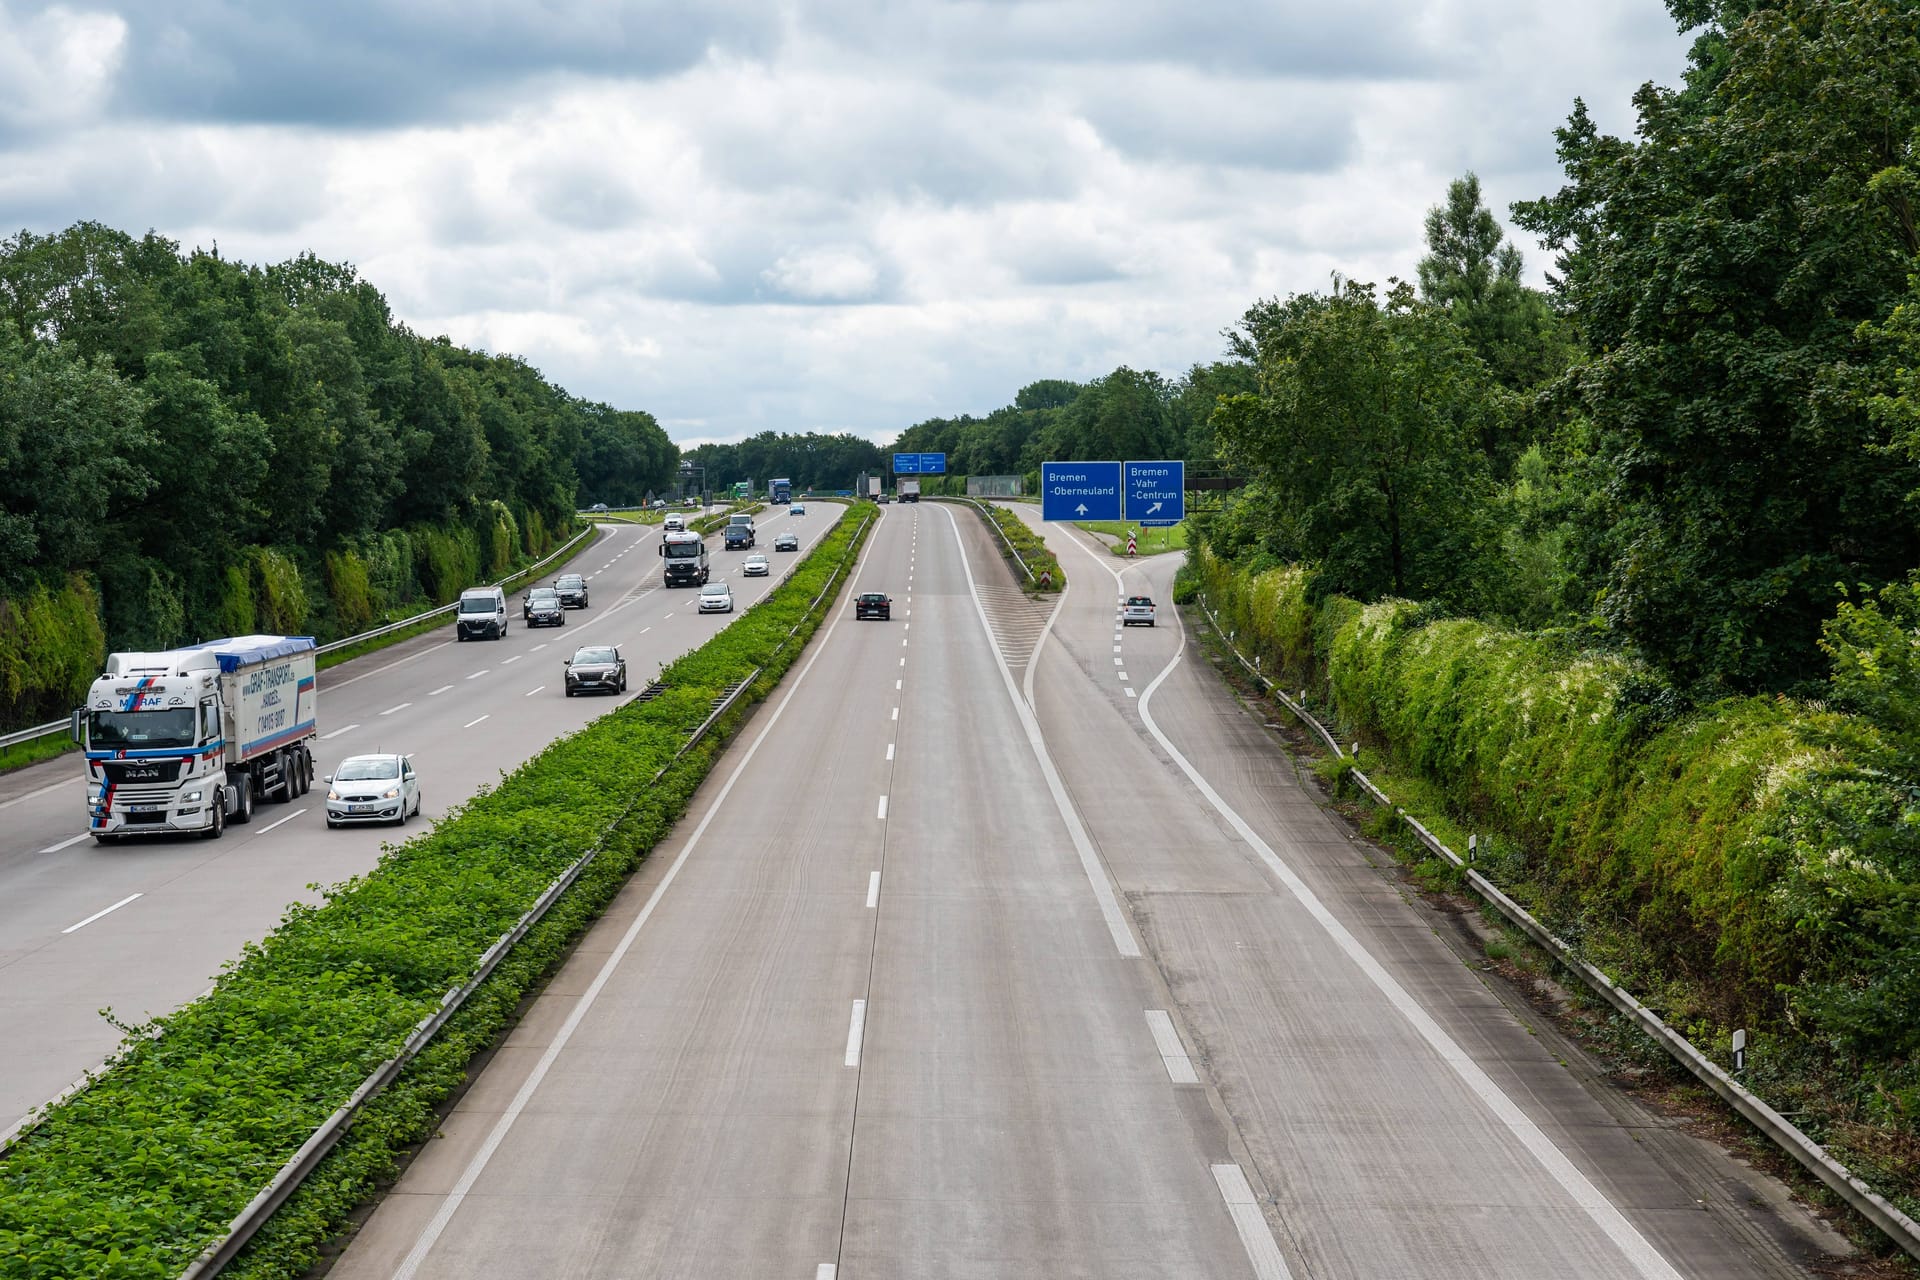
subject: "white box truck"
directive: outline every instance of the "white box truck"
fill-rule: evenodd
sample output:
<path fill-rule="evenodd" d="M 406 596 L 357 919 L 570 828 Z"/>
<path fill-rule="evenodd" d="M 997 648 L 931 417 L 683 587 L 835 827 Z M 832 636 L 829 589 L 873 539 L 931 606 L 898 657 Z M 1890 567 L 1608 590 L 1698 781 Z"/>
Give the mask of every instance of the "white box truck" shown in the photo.
<path fill-rule="evenodd" d="M 916 479 L 903 479 L 896 480 L 896 488 L 898 500 L 903 503 L 917 503 L 919 499 L 921 490 L 921 482 Z"/>
<path fill-rule="evenodd" d="M 308 791 L 314 776 L 312 745 L 317 735 L 316 647 L 313 638 L 254 635 L 218 640 L 165 652 L 109 654 L 104 673 L 91 684 L 85 705 L 75 711 L 71 730 L 84 749 L 87 773 L 89 832 L 102 844 L 133 836 L 194 832 L 217 840 L 228 823 L 248 823 L 257 800 L 288 801 Z"/>

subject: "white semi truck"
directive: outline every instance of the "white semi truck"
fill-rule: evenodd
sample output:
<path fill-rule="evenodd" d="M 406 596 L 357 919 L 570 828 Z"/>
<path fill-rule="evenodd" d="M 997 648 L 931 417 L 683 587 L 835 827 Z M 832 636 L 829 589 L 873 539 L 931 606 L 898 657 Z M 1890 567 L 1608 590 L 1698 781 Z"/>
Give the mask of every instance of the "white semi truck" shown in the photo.
<path fill-rule="evenodd" d="M 73 735 L 86 751 L 89 832 L 102 845 L 134 836 L 192 832 L 217 840 L 227 824 L 249 822 L 256 800 L 288 801 L 306 792 L 314 779 L 313 743 L 317 734 L 316 648 L 313 638 L 254 635 L 218 640 L 165 652 L 112 654 L 73 718 Z"/>

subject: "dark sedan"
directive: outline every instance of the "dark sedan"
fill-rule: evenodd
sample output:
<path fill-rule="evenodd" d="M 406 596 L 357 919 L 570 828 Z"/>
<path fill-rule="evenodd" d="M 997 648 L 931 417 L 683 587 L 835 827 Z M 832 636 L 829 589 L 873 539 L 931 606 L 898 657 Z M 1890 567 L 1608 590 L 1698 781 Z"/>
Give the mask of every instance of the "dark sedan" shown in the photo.
<path fill-rule="evenodd" d="M 566 696 L 592 691 L 623 693 L 627 686 L 626 664 L 616 646 L 587 646 L 577 650 L 571 659 L 564 660 Z"/>
<path fill-rule="evenodd" d="M 588 608 L 589 594 L 585 576 L 574 573 L 559 576 L 554 585 L 554 589 L 559 593 L 563 606 L 567 608 Z"/>
<path fill-rule="evenodd" d="M 879 592 L 870 592 L 857 595 L 855 603 L 855 612 L 856 620 L 870 618 L 890 620 L 891 597 Z"/>
<path fill-rule="evenodd" d="M 523 601 L 523 620 L 527 626 L 565 625 L 565 608 L 559 592 L 552 588 L 536 588 L 527 593 Z"/>

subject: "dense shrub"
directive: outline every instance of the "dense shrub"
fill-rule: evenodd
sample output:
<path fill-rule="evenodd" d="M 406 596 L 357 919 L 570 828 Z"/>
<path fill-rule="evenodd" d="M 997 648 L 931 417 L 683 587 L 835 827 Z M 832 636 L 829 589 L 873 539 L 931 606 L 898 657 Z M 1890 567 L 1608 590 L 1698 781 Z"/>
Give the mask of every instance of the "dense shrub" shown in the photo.
<path fill-rule="evenodd" d="M 104 633 L 99 621 L 99 599 L 87 577 L 73 573 L 56 593 L 40 585 L 15 600 L 0 599 L 0 697 L 13 708 L 22 726 L 65 713 L 83 697 L 88 684 L 98 672 L 105 653 Z"/>
<path fill-rule="evenodd" d="M 325 552 L 324 561 L 327 590 L 331 602 L 334 627 L 343 634 L 352 634 L 369 629 L 375 615 L 373 599 L 367 567 L 354 551 Z"/>
<path fill-rule="evenodd" d="M 1056 556 L 1042 538 L 1013 511 L 995 503 L 982 503 L 975 509 L 985 511 L 985 518 L 1003 534 L 1032 575 L 1031 585 L 1034 589 L 1053 592 L 1064 591 L 1067 577 Z"/>

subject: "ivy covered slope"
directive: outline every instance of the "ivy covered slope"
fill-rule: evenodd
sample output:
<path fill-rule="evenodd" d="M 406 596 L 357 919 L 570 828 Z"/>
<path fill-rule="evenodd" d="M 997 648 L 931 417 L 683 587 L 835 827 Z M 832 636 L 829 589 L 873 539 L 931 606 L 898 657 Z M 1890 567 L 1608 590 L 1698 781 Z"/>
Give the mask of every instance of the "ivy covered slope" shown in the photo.
<path fill-rule="evenodd" d="M 1367 604 L 1336 595 L 1315 599 L 1313 574 L 1297 567 L 1241 569 L 1200 550 L 1196 584 L 1243 650 L 1261 654 L 1265 669 L 1331 699 L 1342 724 L 1385 752 L 1395 768 L 1430 784 L 1454 820 L 1507 835 L 1481 867 L 1579 946 L 1584 953 L 1711 1050 L 1745 1026 L 1766 1046 L 1754 1083 L 1879 1180 L 1916 1206 L 1914 1170 L 1875 1161 L 1920 1129 L 1920 817 L 1901 740 L 1868 718 L 1781 696 L 1736 696 L 1689 708 L 1645 663 L 1390 598 Z M 1920 623 L 1920 588 L 1905 588 L 1897 618 L 1877 612 L 1829 627 L 1829 645 L 1874 666 L 1870 645 Z M 1912 652 L 1911 642 L 1882 649 L 1882 664 Z"/>
<path fill-rule="evenodd" d="M 424 834 L 385 854 L 374 873 L 329 889 L 318 905 L 291 908 L 278 929 L 227 969 L 210 996 L 161 1021 L 159 1038 L 130 1034 L 122 1063 L 88 1089 L 56 1107 L 0 1160 L 0 1277 L 172 1277 L 225 1227 L 302 1143 L 458 984 L 556 876 L 597 842 L 605 847 L 596 865 L 525 944 L 534 962 L 504 964 L 448 1032 L 449 1049 L 431 1051 L 381 1100 L 241 1261 L 240 1275 L 296 1275 L 406 1143 L 431 1133 L 431 1106 L 458 1084 L 467 1056 L 502 1027 L 545 963 L 612 896 L 625 872 L 672 827 L 719 748 L 704 745 L 648 787 L 728 687 L 762 670 L 746 700 L 766 696 L 826 612 L 808 614 L 810 602 L 852 563 L 870 507 L 857 507 L 808 556 L 791 579 L 706 644 L 664 669 L 662 697 L 623 708 L 564 738 Z"/>
<path fill-rule="evenodd" d="M 150 235 L 138 239 L 94 223 L 0 240 L 0 730 L 61 716 L 112 649 L 157 649 L 214 635 L 264 631 L 338 637 L 440 601 L 548 552 L 586 504 L 630 505 L 672 482 L 678 452 L 651 416 L 576 399 L 521 361 L 418 336 L 394 318 L 383 295 L 350 267 L 305 256 L 270 266 L 247 265 Z"/>

